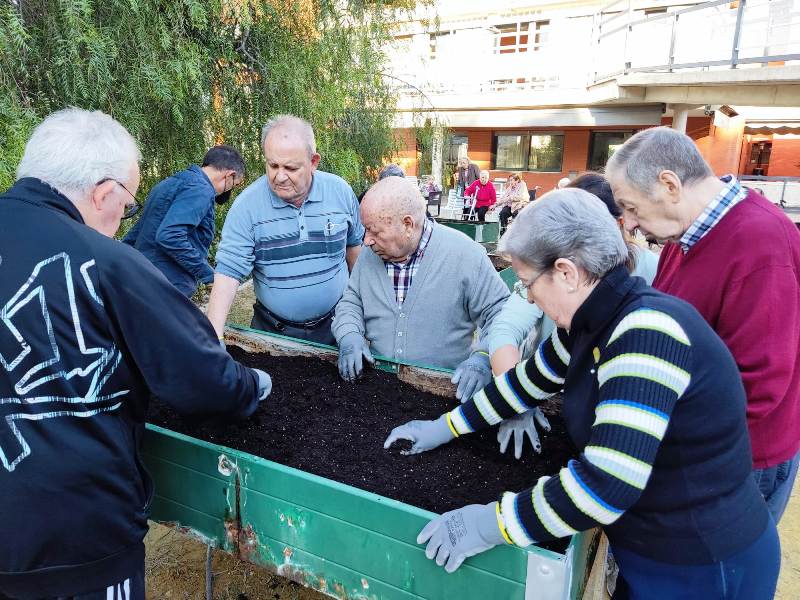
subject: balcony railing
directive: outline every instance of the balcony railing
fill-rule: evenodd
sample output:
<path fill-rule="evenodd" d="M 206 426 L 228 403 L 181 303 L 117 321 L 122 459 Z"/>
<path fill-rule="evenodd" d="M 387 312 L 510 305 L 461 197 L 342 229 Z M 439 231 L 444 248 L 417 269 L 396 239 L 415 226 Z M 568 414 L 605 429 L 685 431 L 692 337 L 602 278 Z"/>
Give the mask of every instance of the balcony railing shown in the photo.
<path fill-rule="evenodd" d="M 715 0 L 677 10 L 639 17 L 630 0 L 617 0 L 595 14 L 593 40 L 595 67 L 590 82 L 596 83 L 634 72 L 671 72 L 682 70 L 732 69 L 800 60 L 800 3 L 795 0 Z"/>

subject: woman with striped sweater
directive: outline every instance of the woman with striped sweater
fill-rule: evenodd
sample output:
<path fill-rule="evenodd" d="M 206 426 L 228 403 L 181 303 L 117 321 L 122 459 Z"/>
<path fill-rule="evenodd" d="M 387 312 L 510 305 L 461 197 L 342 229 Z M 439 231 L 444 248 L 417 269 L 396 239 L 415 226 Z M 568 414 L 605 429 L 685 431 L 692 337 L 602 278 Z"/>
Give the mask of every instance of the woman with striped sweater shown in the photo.
<path fill-rule="evenodd" d="M 531 545 L 602 525 L 608 536 L 624 581 L 619 596 L 632 598 L 765 599 L 773 596 L 781 562 L 776 527 L 750 474 L 751 455 L 745 417 L 745 397 L 739 373 L 727 348 L 690 304 L 649 288 L 641 279 L 631 277 L 624 265 L 628 251 L 613 217 L 597 198 L 578 188 L 549 192 L 542 200 L 524 209 L 501 243 L 529 296 L 558 326 L 533 357 L 499 377 L 463 405 L 433 421 L 413 421 L 393 430 L 384 447 L 401 438 L 413 441 L 409 454 L 426 451 L 534 408 L 538 403 L 563 390 L 562 412 L 569 434 L 581 454 L 552 477 L 542 477 L 530 490 L 504 494 L 498 501 L 451 511 L 431 521 L 418 536 L 418 543 L 427 543 L 426 554 L 452 573 L 466 558 L 500 544 Z"/>

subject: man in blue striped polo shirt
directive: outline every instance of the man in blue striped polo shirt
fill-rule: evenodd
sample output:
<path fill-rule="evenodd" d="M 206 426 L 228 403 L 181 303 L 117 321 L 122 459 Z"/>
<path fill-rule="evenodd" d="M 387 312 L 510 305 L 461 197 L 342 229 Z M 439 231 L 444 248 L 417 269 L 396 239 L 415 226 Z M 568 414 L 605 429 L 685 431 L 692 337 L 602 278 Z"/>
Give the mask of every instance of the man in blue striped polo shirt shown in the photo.
<path fill-rule="evenodd" d="M 330 329 L 334 309 L 348 282 L 348 276 L 359 254 L 364 233 L 356 197 L 347 183 L 338 176 L 316 170 L 321 157 L 316 151 L 313 129 L 308 122 L 293 116 L 278 116 L 269 120 L 262 130 L 262 142 L 266 163 L 266 173 L 240 193 L 227 215 L 216 257 L 215 277 L 207 314 L 218 335 L 222 339 L 224 324 L 240 282 L 252 273 L 257 298 L 252 324 L 254 328 L 326 344 L 336 344 Z"/>

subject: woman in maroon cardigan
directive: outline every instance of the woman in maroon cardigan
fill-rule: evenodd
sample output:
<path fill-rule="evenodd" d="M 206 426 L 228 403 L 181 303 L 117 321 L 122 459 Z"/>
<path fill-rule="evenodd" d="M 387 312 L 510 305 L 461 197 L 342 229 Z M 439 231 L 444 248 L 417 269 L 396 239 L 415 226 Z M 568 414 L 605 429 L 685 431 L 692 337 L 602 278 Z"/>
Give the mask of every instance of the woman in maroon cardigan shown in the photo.
<path fill-rule="evenodd" d="M 476 196 L 476 210 L 479 221 L 484 221 L 486 214 L 489 210 L 497 201 L 495 189 L 493 185 L 489 182 L 489 172 L 484 170 L 480 172 L 480 178 L 469 186 L 464 193 L 465 198 L 469 197 Z M 469 214 L 469 206 L 464 207 L 464 214 Z"/>

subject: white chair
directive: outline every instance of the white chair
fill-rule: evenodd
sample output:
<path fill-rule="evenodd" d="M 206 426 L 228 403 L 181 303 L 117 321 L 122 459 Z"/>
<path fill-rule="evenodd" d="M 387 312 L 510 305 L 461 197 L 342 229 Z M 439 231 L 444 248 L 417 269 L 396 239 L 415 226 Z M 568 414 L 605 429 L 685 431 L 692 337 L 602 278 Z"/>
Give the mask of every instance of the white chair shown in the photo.
<path fill-rule="evenodd" d="M 464 207 L 464 200 L 462 196 L 458 196 L 455 189 L 450 189 L 448 195 L 447 205 L 441 211 L 449 211 L 452 219 L 460 218 Z"/>

